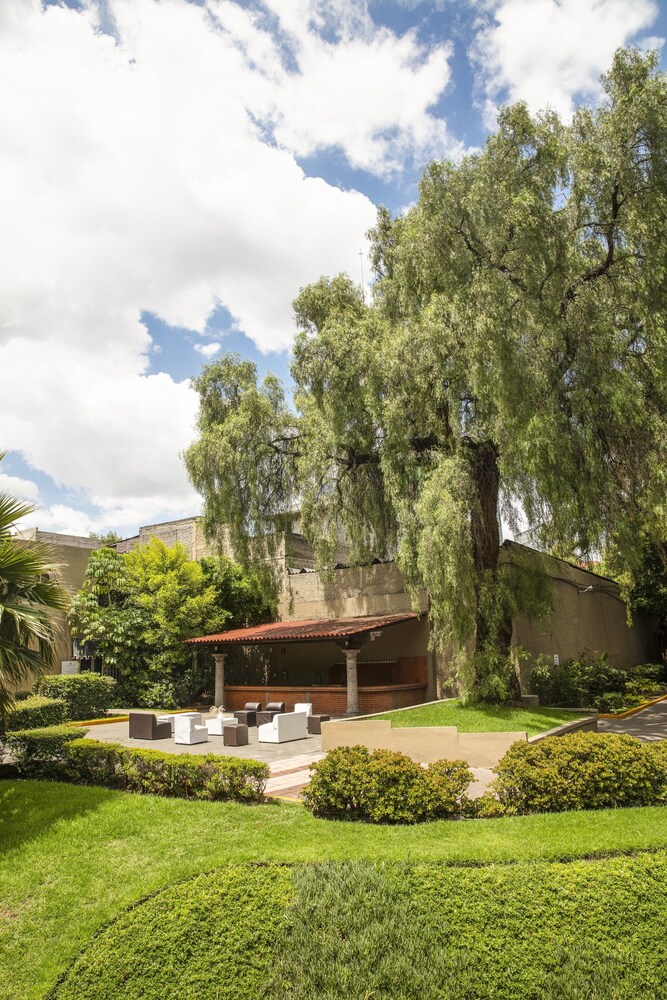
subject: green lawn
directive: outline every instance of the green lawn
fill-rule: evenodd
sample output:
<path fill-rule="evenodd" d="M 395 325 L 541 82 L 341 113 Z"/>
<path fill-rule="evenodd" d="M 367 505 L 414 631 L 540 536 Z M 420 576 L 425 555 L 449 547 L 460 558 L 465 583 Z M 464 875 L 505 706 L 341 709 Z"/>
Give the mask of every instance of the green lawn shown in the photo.
<path fill-rule="evenodd" d="M 425 1000 L 537 1000 L 609 1000 L 650 1000 L 664 996 L 667 951 L 663 931 L 667 910 L 667 851 L 653 854 L 564 863 L 536 863 L 461 869 L 430 863 L 348 861 L 298 865 L 229 866 L 168 887 L 118 916 L 77 958 L 49 1000 L 198 1000 L 209 996 L 221 1000 L 324 1000 L 421 997 Z"/>
<path fill-rule="evenodd" d="M 39 1000 L 93 933 L 131 903 L 178 880 L 225 865 L 256 861 L 298 862 L 367 860 L 394 862 L 443 862 L 466 865 L 510 862 L 531 863 L 667 848 L 667 813 L 660 807 L 473 821 L 442 821 L 411 827 L 379 827 L 314 819 L 302 806 L 283 803 L 252 807 L 242 805 L 171 800 L 55 783 L 0 781 L 0 996 L 5 1000 Z"/>
<path fill-rule="evenodd" d="M 458 698 L 426 705 L 377 715 L 373 719 L 389 719 L 395 727 L 456 726 L 462 732 L 492 732 L 525 731 L 529 737 L 582 717 L 586 714 L 544 707 L 532 708 L 484 705 L 464 705 Z"/>

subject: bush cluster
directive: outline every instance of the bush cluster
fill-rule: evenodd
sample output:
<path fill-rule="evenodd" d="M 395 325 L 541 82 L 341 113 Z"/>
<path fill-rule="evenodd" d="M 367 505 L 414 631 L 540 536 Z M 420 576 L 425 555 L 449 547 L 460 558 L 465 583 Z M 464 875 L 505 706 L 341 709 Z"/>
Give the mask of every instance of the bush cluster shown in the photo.
<path fill-rule="evenodd" d="M 115 679 L 92 672 L 84 672 L 79 674 L 69 675 L 47 675 L 37 680 L 33 688 L 34 692 L 51 698 L 63 699 L 67 706 L 67 716 L 69 720 L 88 720 L 103 716 L 114 704 L 116 684 Z"/>
<path fill-rule="evenodd" d="M 658 694 L 663 690 L 667 681 L 667 667 L 662 664 L 643 664 L 627 669 L 614 667 L 609 663 L 607 653 L 593 655 L 584 653 L 579 659 L 569 659 L 556 666 L 540 656 L 531 674 L 531 691 L 539 696 L 541 704 L 577 708 L 595 708 L 603 712 L 611 712 L 641 704 L 645 699 Z"/>
<path fill-rule="evenodd" d="M 6 726 L 7 730 L 26 730 L 60 725 L 67 719 L 67 706 L 64 700 L 48 698 L 38 695 L 32 695 L 27 698 L 17 702 L 7 717 Z"/>
<path fill-rule="evenodd" d="M 648 744 L 628 735 L 580 732 L 561 737 L 548 737 L 535 743 L 514 742 L 495 769 L 496 777 L 492 785 L 492 794 L 478 805 L 478 814 L 491 815 L 501 812 L 520 814 L 649 805 L 664 802 L 667 790 L 667 743 Z"/>
<path fill-rule="evenodd" d="M 3 741 L 15 761 L 20 772 L 23 776 L 32 778 L 57 779 L 62 777 L 66 755 L 65 744 L 81 738 L 81 730 L 75 727 L 61 726 L 53 726 L 44 728 L 10 731 L 5 734 Z"/>
<path fill-rule="evenodd" d="M 269 769 L 266 764 L 252 760 L 208 755 L 169 754 L 149 749 L 125 747 L 82 738 L 78 730 L 68 727 L 55 727 L 46 729 L 7 733 L 5 741 L 22 775 L 33 778 L 53 779 L 170 797 L 224 801 L 255 802 L 263 801 Z"/>
<path fill-rule="evenodd" d="M 461 799 L 474 775 L 463 761 L 437 761 L 425 769 L 403 754 L 386 750 L 369 751 L 366 747 L 359 745 L 332 749 L 324 759 L 311 767 L 311 780 L 303 795 L 304 802 L 314 815 L 329 818 L 361 820 L 377 823 L 411 823 L 455 815 L 461 811 Z"/>

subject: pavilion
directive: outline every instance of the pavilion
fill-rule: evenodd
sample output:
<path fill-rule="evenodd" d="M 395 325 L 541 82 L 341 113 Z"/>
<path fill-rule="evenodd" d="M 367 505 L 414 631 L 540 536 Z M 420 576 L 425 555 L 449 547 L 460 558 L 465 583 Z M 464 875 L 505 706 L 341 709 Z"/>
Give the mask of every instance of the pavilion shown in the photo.
<path fill-rule="evenodd" d="M 400 655 L 415 651 L 409 641 L 420 621 L 420 616 L 412 612 L 396 614 L 273 622 L 186 640 L 191 646 L 211 652 L 215 663 L 215 704 L 235 711 L 247 701 L 285 701 L 289 711 L 297 702 L 312 702 L 314 711 L 330 714 L 354 714 L 384 710 L 424 702 L 427 690 L 426 655 Z M 225 683 L 232 658 L 236 684 Z M 385 655 L 381 658 L 371 659 L 371 643 Z"/>

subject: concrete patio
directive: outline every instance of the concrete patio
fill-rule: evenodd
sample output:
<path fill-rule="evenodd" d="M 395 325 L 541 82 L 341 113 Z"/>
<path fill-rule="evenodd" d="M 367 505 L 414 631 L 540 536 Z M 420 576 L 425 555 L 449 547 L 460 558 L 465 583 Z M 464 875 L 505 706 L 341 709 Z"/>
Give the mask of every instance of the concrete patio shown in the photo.
<path fill-rule="evenodd" d="M 196 755 L 217 754 L 226 756 L 257 760 L 268 764 L 271 774 L 266 790 L 267 795 L 297 799 L 303 787 L 308 783 L 310 764 L 322 759 L 321 736 L 310 736 L 305 739 L 280 744 L 258 743 L 257 727 L 249 728 L 249 744 L 241 747 L 224 746 L 222 736 L 210 735 L 208 742 L 189 745 L 176 744 L 173 738 L 156 740 L 129 739 L 129 722 L 118 721 L 90 727 L 86 734 L 91 738 L 128 747 L 152 749 L 167 753 Z M 204 715 L 204 719 L 214 717 Z"/>

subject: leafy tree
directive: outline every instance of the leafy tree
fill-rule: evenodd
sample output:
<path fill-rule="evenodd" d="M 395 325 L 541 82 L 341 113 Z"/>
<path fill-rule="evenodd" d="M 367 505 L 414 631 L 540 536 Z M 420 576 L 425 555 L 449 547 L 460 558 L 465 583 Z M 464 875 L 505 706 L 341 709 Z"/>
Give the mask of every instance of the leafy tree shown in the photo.
<path fill-rule="evenodd" d="M 0 496 L 0 717 L 4 719 L 13 702 L 12 691 L 29 681 L 31 676 L 45 673 L 54 663 L 54 653 L 59 634 L 59 627 L 53 613 L 66 610 L 69 596 L 57 580 L 57 570 L 48 547 L 38 542 L 24 542 L 12 535 L 12 531 L 18 521 L 36 509 L 4 492 Z"/>
<path fill-rule="evenodd" d="M 124 555 L 104 546 L 90 555 L 83 587 L 73 600 L 71 616 L 73 631 L 85 641 L 95 642 L 104 663 L 119 668 L 119 697 L 132 704 L 167 707 L 189 703 L 208 683 L 212 665 L 203 653 L 197 665 L 195 653 L 182 643 L 186 639 L 263 619 L 267 614 L 255 582 L 228 560 L 207 559 L 202 563 L 191 560 L 184 545 L 166 546 L 162 540 L 154 539 Z"/>
<path fill-rule="evenodd" d="M 584 554 L 612 544 L 633 572 L 639 536 L 665 538 L 664 473 L 667 445 L 667 282 L 667 85 L 654 56 L 619 50 L 604 83 L 605 98 L 597 108 L 581 107 L 567 124 L 550 111 L 532 117 L 523 103 L 504 109 L 484 150 L 459 162 L 432 162 L 421 180 L 418 203 L 397 220 L 382 208 L 370 239 L 377 280 L 371 305 L 347 277 L 323 278 L 299 294 L 295 306 L 298 329 L 293 366 L 295 414 L 274 377 L 258 386 L 253 366 L 228 356 L 208 366 L 194 384 L 200 395 L 199 438 L 184 457 L 191 480 L 205 499 L 205 523 L 211 532 L 227 524 L 238 555 L 246 565 L 265 557 L 283 515 L 301 503 L 303 529 L 316 548 L 321 569 L 330 566 L 340 533 L 347 535 L 357 560 L 395 553 L 412 591 L 428 589 L 435 642 L 475 643 L 465 684 L 472 697 L 494 700 L 505 697 L 513 682 L 508 656 L 515 613 L 544 613 L 548 603 L 533 566 L 506 568 L 499 558 L 498 507 L 513 524 L 521 511 L 544 528 L 544 544 L 573 546 Z"/>
<path fill-rule="evenodd" d="M 82 587 L 73 598 L 70 609 L 70 623 L 73 635 L 85 643 L 94 643 L 97 656 L 102 658 L 105 667 L 116 668 L 121 678 L 130 676 L 144 657 L 145 651 L 142 635 L 146 623 L 141 611 L 130 599 L 130 589 L 125 557 L 112 548 L 103 546 L 91 553 L 87 564 Z M 125 692 L 121 681 L 121 692 Z"/>

